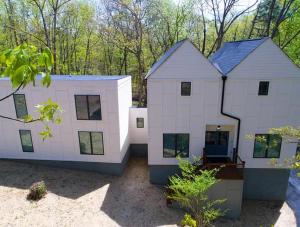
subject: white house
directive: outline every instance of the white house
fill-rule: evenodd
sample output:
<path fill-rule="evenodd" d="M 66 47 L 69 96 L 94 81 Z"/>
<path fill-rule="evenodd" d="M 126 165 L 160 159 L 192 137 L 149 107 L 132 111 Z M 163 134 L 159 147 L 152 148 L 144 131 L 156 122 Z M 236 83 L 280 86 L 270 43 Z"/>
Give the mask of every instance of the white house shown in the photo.
<path fill-rule="evenodd" d="M 54 137 L 44 141 L 43 142 L 39 134 L 43 129 L 42 123 L 35 123 L 25 124 L 1 119 L 0 124 L 1 137 L 0 138 L 0 158 L 36 160 L 48 164 L 82 168 L 117 175 L 121 174 L 128 158 L 127 151 L 129 148 L 129 118 L 130 108 L 132 104 L 131 87 L 131 77 L 127 76 L 52 76 L 52 83 L 49 88 L 45 88 L 39 85 L 32 87 L 27 87 L 8 99 L 0 103 L 1 114 L 15 118 L 20 118 L 28 113 L 35 116 L 35 110 L 34 106 L 45 101 L 50 98 L 59 103 L 63 107 L 62 122 L 60 125 L 51 125 Z M 6 77 L 0 80 L 0 96 L 3 97 L 13 91 L 11 87 L 10 82 Z"/>
<path fill-rule="evenodd" d="M 290 170 L 270 164 L 272 157 L 281 162 L 292 157 L 295 153 L 297 144 L 284 142 L 278 135 L 268 135 L 269 128 L 289 125 L 300 126 L 300 69 L 268 38 L 225 43 L 210 59 L 205 58 L 189 40 L 180 41 L 167 51 L 158 62 L 154 64 L 146 76 L 147 82 L 148 108 L 132 108 L 131 77 L 127 76 L 52 76 L 52 84 L 50 88 L 44 88 L 39 85 L 18 91 L 15 95 L 0 103 L 1 114 L 6 116 L 20 118 L 28 113 L 34 115 L 34 106 L 50 98 L 60 103 L 64 110 L 62 125 L 51 125 L 54 137 L 43 142 L 38 134 L 44 127 L 40 124 L 25 124 L 0 118 L 0 158 L 24 160 L 74 168 L 79 168 L 117 175 L 121 175 L 130 154 L 137 156 L 148 156 L 149 178 L 152 183 L 166 184 L 170 175 L 178 172 L 176 155 L 193 160 L 193 156 L 203 158 L 203 168 L 219 167 L 222 163 L 226 163 L 219 176 L 222 180 L 209 194 L 213 197 L 228 198 L 225 206 L 229 211 L 227 216 L 236 217 L 240 214 L 242 199 L 257 199 L 284 200 Z M 8 78 L 1 78 L 0 83 L 0 98 L 13 91 Z M 246 135 L 253 135 L 254 139 L 247 139 Z"/>
<path fill-rule="evenodd" d="M 224 197 L 228 199 L 229 216 L 235 217 L 239 215 L 242 199 L 270 199 L 279 200 L 284 199 L 289 175 L 289 170 L 270 165 L 271 158 L 275 158 L 280 162 L 290 158 L 295 154 L 297 144 L 293 143 L 285 143 L 278 135 L 268 135 L 269 128 L 289 125 L 300 126 L 300 71 L 280 49 L 268 37 L 263 39 L 249 40 L 225 43 L 209 60 L 204 57 L 190 41 L 184 40 L 176 44 L 154 65 L 147 75 L 148 113 L 148 157 L 150 169 L 150 181 L 154 183 L 166 183 L 169 176 L 178 171 L 176 156 L 188 158 L 205 156 L 207 161 L 210 165 L 220 162 L 228 164 L 231 168 L 235 165 L 237 174 L 226 176 L 213 194 Z M 255 136 L 256 140 L 245 139 L 247 135 Z M 257 138 L 265 138 L 263 142 Z M 244 172 L 239 176 L 240 171 Z"/>

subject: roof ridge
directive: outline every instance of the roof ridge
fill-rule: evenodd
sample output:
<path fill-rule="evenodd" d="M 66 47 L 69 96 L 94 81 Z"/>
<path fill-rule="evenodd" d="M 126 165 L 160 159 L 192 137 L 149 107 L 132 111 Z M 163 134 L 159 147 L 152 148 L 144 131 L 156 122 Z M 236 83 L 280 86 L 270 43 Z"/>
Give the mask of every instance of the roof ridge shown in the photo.
<path fill-rule="evenodd" d="M 233 41 L 224 42 L 227 43 L 232 43 L 239 42 L 254 41 L 266 39 L 269 39 L 271 37 L 263 37 L 259 38 L 249 39 L 245 39 Z"/>

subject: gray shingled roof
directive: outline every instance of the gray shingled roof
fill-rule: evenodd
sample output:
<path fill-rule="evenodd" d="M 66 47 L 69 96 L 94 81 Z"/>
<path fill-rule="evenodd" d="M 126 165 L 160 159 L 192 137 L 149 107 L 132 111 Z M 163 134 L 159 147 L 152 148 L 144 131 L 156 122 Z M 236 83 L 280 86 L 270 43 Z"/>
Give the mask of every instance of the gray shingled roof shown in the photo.
<path fill-rule="evenodd" d="M 259 38 L 261 39 L 244 40 L 231 42 L 227 42 L 218 50 L 213 55 L 213 56 L 209 59 L 212 64 L 224 75 L 228 74 L 231 71 L 239 64 L 251 53 L 259 46 L 268 38 Z"/>
<path fill-rule="evenodd" d="M 185 39 L 183 40 L 182 40 L 174 44 L 171 48 L 167 50 L 165 54 L 156 62 L 154 63 L 149 71 L 145 77 L 145 79 L 146 79 L 160 67 L 174 52 L 187 40 Z"/>

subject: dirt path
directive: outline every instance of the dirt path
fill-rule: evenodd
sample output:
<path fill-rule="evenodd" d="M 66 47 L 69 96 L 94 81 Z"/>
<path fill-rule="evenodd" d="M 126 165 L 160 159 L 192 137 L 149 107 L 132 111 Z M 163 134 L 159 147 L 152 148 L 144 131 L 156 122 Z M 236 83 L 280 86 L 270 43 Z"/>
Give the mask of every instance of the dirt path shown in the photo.
<path fill-rule="evenodd" d="M 147 164 L 145 160 L 139 159 L 132 159 L 123 177 L 114 177 L 88 172 L 46 167 L 29 164 L 25 164 L 6 161 L 0 161 L 0 226 L 118 226 L 174 226 L 179 223 L 183 216 L 183 211 L 166 207 L 163 189 L 150 184 L 148 180 Z M 277 203 L 245 201 L 243 208 L 243 213 L 240 220 L 233 221 L 220 219 L 215 226 L 269 226 L 276 223 L 276 226 L 296 227 L 294 214 L 286 204 Z M 45 181 L 49 191 L 45 198 L 38 202 L 30 202 L 26 200 L 27 190 L 32 183 L 41 180 Z"/>

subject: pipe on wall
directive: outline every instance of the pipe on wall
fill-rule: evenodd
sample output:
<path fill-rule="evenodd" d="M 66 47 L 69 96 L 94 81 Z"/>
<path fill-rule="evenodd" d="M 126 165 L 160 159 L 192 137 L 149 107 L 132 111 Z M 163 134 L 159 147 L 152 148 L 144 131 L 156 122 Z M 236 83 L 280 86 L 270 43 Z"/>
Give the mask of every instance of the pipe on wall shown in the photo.
<path fill-rule="evenodd" d="M 239 145 L 240 131 L 241 119 L 237 117 L 230 114 L 224 112 L 223 109 L 224 104 L 225 86 L 227 78 L 227 76 L 223 75 L 222 78 L 222 89 L 221 106 L 221 114 L 227 117 L 234 119 L 238 122 L 237 131 L 237 136 L 235 152 L 233 158 L 235 159 L 233 160 L 236 164 L 237 161 L 237 158 L 239 149 Z"/>

